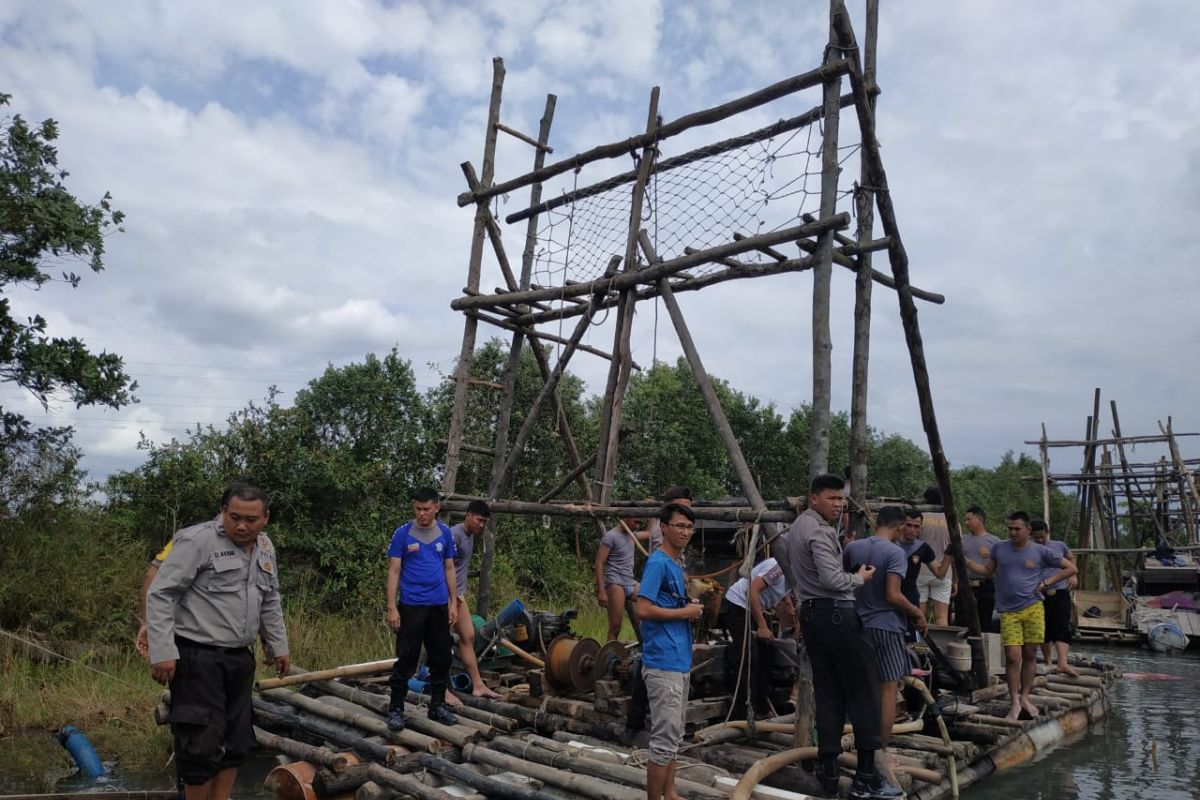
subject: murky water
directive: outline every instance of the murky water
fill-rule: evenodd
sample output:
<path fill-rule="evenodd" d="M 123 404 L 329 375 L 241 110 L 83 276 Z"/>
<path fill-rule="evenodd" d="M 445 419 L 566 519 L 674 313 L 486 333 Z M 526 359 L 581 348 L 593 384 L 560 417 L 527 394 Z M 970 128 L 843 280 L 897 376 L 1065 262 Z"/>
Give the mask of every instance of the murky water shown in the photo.
<path fill-rule="evenodd" d="M 1128 648 L 1083 651 L 1118 664 L 1125 672 L 1143 675 L 1120 680 L 1110 694 L 1111 712 L 1103 722 L 1047 754 L 1033 764 L 992 776 L 963 792 L 964 800 L 1190 800 L 1200 797 L 1200 653 L 1167 657 Z M 70 761 L 49 735 L 38 747 L 44 750 L 43 768 L 31 773 L 17 770 L 13 763 L 17 745 L 13 739 L 0 739 L 0 794 L 47 791 L 79 791 L 88 788 L 77 779 L 66 778 Z M 256 800 L 267 796 L 261 786 L 272 759 L 259 757 L 243 769 L 235 795 L 238 800 Z M 171 780 L 161 775 L 122 774 L 107 786 L 111 788 L 134 789 L 167 788 Z"/>
<path fill-rule="evenodd" d="M 991 776 L 962 793 L 965 800 L 1138 800 L 1192 800 L 1200 795 L 1200 653 L 1162 657 L 1147 651 L 1120 649 L 1085 651 L 1119 665 L 1126 673 L 1161 674 L 1177 680 L 1129 677 L 1117 682 L 1110 695 L 1111 709 L 1106 719 L 1076 739 L 1047 753 L 1036 763 Z"/>

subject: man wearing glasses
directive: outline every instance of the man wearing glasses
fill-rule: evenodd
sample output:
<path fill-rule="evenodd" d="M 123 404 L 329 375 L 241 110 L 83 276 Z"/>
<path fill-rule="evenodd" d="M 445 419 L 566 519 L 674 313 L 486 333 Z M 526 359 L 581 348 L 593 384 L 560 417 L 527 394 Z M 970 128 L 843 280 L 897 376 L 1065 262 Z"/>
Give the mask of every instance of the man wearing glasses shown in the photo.
<path fill-rule="evenodd" d="M 659 519 L 663 537 L 662 545 L 651 554 L 644 568 L 636 605 L 642 636 L 642 674 L 649 700 L 651 725 L 647 771 L 647 800 L 679 798 L 675 788 L 676 756 L 684 733 L 692 655 L 691 621 L 702 616 L 703 607 L 686 596 L 685 576 L 678 562 L 694 531 L 695 514 L 689 507 L 676 503 L 669 503 L 660 510 Z"/>

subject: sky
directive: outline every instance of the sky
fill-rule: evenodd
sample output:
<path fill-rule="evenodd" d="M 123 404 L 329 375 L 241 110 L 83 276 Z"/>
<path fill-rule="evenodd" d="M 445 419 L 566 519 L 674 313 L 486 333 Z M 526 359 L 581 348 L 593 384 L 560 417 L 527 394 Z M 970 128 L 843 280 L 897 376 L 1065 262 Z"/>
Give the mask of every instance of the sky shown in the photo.
<path fill-rule="evenodd" d="M 661 86 L 659 113 L 668 121 L 817 67 L 828 36 L 824 2 L 656 2 L 386 3 L 364 0 L 159 1 L 11 0 L 0 5 L 0 90 L 13 95 L 11 110 L 35 121 L 52 116 L 61 125 L 60 158 L 73 193 L 92 203 L 108 190 L 127 217 L 124 232 L 107 239 L 105 272 L 85 274 L 81 285 L 5 290 L 18 314 L 42 313 L 54 335 L 79 335 L 94 349 L 120 353 L 139 384 L 139 404 L 117 411 L 54 403 L 48 413 L 11 386 L 0 386 L 2 403 L 42 423 L 73 424 L 92 478 L 141 464 L 140 435 L 164 443 L 197 423 L 216 423 L 278 386 L 283 401 L 325 369 L 398 347 L 425 390 L 452 372 L 464 320 L 448 306 L 465 285 L 474 209 L 457 207 L 464 160 L 480 165 L 494 55 L 506 66 L 501 121 L 535 135 L 547 92 L 557 95 L 550 161 L 645 131 L 650 87 Z M 945 305 L 918 304 L 943 446 L 953 466 L 993 464 L 1046 427 L 1051 439 L 1081 438 L 1094 386 L 1119 403 L 1124 433 L 1152 433 L 1171 414 L 1177 431 L 1198 431 L 1200 242 L 1193 234 L 1200 198 L 1200 6 L 1189 0 L 1032 2 L 882 3 L 879 46 L 878 135 L 914 285 L 946 295 Z M 680 297 L 707 371 L 786 412 L 811 398 L 811 272 L 729 283 Z M 878 429 L 925 441 L 894 294 L 875 287 L 868 421 Z M 849 408 L 854 276 L 835 267 L 832 301 L 833 408 Z M 820 101 L 815 89 L 671 143 L 668 155 L 803 112 Z M 663 308 L 639 303 L 633 339 L 635 361 L 673 360 L 682 352 Z M 498 181 L 529 171 L 532 149 L 501 133 L 496 172 Z M 854 117 L 842 116 L 843 191 L 858 178 Z M 780 192 L 759 216 L 776 225 L 816 199 Z M 603 389 L 607 363 L 583 354 L 570 363 L 594 393 Z M 578 185 L 632 168 L 626 157 L 587 167 Z M 680 234 L 727 242 L 728 226 L 693 224 Z M 504 225 L 506 248 L 518 264 L 525 227 Z M 590 329 L 586 343 L 611 348 L 613 319 Z M 501 217 L 528 204 L 521 189 L 496 201 Z M 1052 470 L 1075 471 L 1078 450 L 1054 454 Z M 484 266 L 483 289 L 502 285 L 493 258 Z M 549 196 L 573 185 L 570 174 L 546 190 Z M 862 40 L 862 4 L 849 3 Z"/>

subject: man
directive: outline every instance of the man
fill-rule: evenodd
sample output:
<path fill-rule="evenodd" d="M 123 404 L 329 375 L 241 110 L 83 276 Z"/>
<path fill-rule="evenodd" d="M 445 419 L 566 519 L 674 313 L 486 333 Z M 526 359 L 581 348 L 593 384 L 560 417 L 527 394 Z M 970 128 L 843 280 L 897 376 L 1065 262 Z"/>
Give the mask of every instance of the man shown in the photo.
<path fill-rule="evenodd" d="M 263 529 L 269 518 L 269 499 L 260 489 L 244 484 L 232 485 L 216 519 L 175 533 L 173 549 L 164 559 L 148 590 L 146 601 L 151 675 L 157 682 L 170 685 L 172 697 L 170 720 L 175 742 L 175 761 L 187 800 L 228 800 L 238 769 L 255 744 L 251 720 L 251 700 L 255 666 L 251 647 L 257 634 L 263 639 L 264 655 L 282 677 L 291 665 L 280 599 L 276 551 Z"/>
<path fill-rule="evenodd" d="M 984 566 L 990 557 L 992 550 L 1001 542 L 999 538 L 986 531 L 986 513 L 978 506 L 972 506 L 965 512 L 965 520 L 969 535 L 962 540 L 963 554 L 966 560 L 974 563 L 978 566 Z M 974 575 L 969 582 L 975 598 L 981 630 L 985 632 L 996 632 L 997 628 L 993 620 L 995 605 L 995 585 L 992 579 Z"/>
<path fill-rule="evenodd" d="M 770 644 L 774 636 L 766 621 L 765 611 L 774 608 L 781 603 L 790 604 L 787 584 L 782 570 L 775 558 L 768 558 L 753 567 L 750 578 L 742 577 L 730 586 L 722 600 L 720 612 L 724 626 L 730 636 L 731 643 L 725 650 L 726 683 L 734 696 L 733 702 L 735 714 L 744 711 L 748 685 L 756 718 L 764 718 L 770 714 L 770 707 L 767 697 L 767 674 L 764 667 L 772 656 Z M 750 646 L 749 635 L 751 627 L 752 622 L 755 646 L 748 671 L 742 668 Z"/>
<path fill-rule="evenodd" d="M 901 591 L 902 580 L 907 571 L 907 561 L 904 551 L 896 544 L 905 520 L 905 514 L 899 507 L 889 506 L 880 510 L 875 521 L 875 534 L 871 537 L 850 542 L 843 555 L 843 566 L 847 572 L 856 571 L 860 565 L 871 565 L 884 580 L 871 580 L 854 591 L 856 611 L 874 648 L 880 684 L 880 751 L 886 751 L 895 718 L 898 682 L 912 672 L 905 637 L 908 618 L 920 633 L 925 634 L 926 620 L 918 606 L 906 598 Z"/>
<path fill-rule="evenodd" d="M 691 508 L 692 504 L 692 490 L 686 486 L 673 486 L 664 492 L 661 500 L 664 504 L 675 503 Z M 663 539 L 660 522 L 656 517 L 647 530 L 638 532 L 638 540 L 647 542 L 650 554 L 660 547 Z"/>
<path fill-rule="evenodd" d="M 475 537 L 484 531 L 491 515 L 490 507 L 483 500 L 473 500 L 468 505 L 464 520 L 451 529 L 455 553 L 453 561 L 456 584 L 456 631 L 459 637 L 458 651 L 460 659 L 472 682 L 472 695 L 479 697 L 496 698 L 500 696 L 485 684 L 480 674 L 474 646 L 475 638 L 474 622 L 467 603 L 468 573 Z M 462 702 L 447 688 L 445 696 L 448 704 L 457 705 Z"/>
<path fill-rule="evenodd" d="M 437 490 L 425 486 L 413 494 L 414 519 L 395 530 L 388 550 L 389 566 L 386 588 L 388 626 L 396 632 L 396 660 L 390 679 L 390 703 L 386 723 L 391 731 L 400 731 L 405 727 L 404 703 L 409 681 L 417 666 L 422 644 L 425 648 L 430 676 L 429 684 L 430 706 L 427 712 L 428 719 L 444 724 L 455 724 L 458 718 L 446 708 L 445 699 L 451 656 L 450 628 L 457 623 L 458 602 L 451 602 L 451 593 L 457 585 L 454 538 L 449 528 L 437 520 L 440 504 Z"/>
<path fill-rule="evenodd" d="M 637 600 L 637 612 L 641 625 L 643 644 L 642 673 L 649 698 L 651 728 L 647 769 L 647 800 L 679 800 L 675 786 L 676 756 L 684 733 L 692 656 L 691 621 L 703 615 L 702 605 L 687 598 L 684 574 L 678 561 L 694 531 L 695 515 L 688 506 L 669 502 L 660 510 L 659 519 L 663 537 L 661 546 L 652 553 L 645 566 Z"/>
<path fill-rule="evenodd" d="M 607 610 L 609 641 L 618 640 L 624 618 L 626 599 L 635 597 L 637 584 L 634 580 L 634 533 L 640 526 L 640 519 L 633 517 L 621 518 L 617 526 L 605 532 L 602 536 L 594 563 L 594 571 L 597 589 L 597 598 L 601 607 Z"/>
<path fill-rule="evenodd" d="M 934 624 L 946 626 L 949 621 L 949 609 L 951 597 L 958 592 L 953 573 L 938 575 L 928 566 L 923 566 L 917 581 L 921 609 L 927 616 L 932 603 Z M 948 528 L 944 512 L 924 512 L 920 538 L 931 546 L 935 559 L 943 559 L 950 540 Z M 941 507 L 942 503 L 941 491 L 936 487 L 930 487 L 924 491 L 924 499 L 927 504 Z"/>
<path fill-rule="evenodd" d="M 905 520 L 901 529 L 898 545 L 906 556 L 906 572 L 901 584 L 902 595 L 916 606 L 921 603 L 918 581 L 923 567 L 927 567 L 936 577 L 943 578 L 950 568 L 950 559 L 936 559 L 933 549 L 920 536 L 923 525 L 923 515 L 921 511 L 909 508 L 905 512 Z"/>
<path fill-rule="evenodd" d="M 1077 585 L 1077 578 L 1072 578 L 1049 583 L 1044 592 L 1043 606 L 1045 621 L 1045 641 L 1042 645 L 1043 660 L 1048 669 L 1056 663 L 1055 670 L 1062 675 L 1077 676 L 1078 672 L 1068 664 L 1069 645 L 1072 639 L 1072 603 L 1069 590 Z M 1075 558 L 1064 541 L 1052 540 L 1046 521 L 1034 518 L 1031 522 L 1031 537 L 1035 542 L 1052 550 L 1058 558 L 1075 562 Z M 1054 570 L 1047 569 L 1042 578 L 1049 578 Z M 1057 658 L 1052 658 L 1055 650 Z"/>
<path fill-rule="evenodd" d="M 859 800 L 899 797 L 898 790 L 885 784 L 875 769 L 875 755 L 880 746 L 879 683 L 874 651 L 855 610 L 854 591 L 875 576 L 875 567 L 865 563 L 849 574 L 843 570 L 841 549 L 832 523 L 840 517 L 844 503 L 842 478 L 832 474 L 821 474 L 811 480 L 807 509 L 799 515 L 786 534 L 790 573 L 795 582 L 791 589 L 799 604 L 800 627 L 812 667 L 818 737 L 818 776 L 825 794 L 837 797 L 838 767 L 843 724 L 847 714 L 853 725 L 858 761 L 851 796 Z"/>
<path fill-rule="evenodd" d="M 997 609 L 1001 617 L 1001 641 L 1005 649 L 1007 682 L 1010 695 L 1010 710 L 1006 718 L 1012 721 L 1035 718 L 1040 712 L 1029 700 L 1035 676 L 1037 651 L 1044 638 L 1045 623 L 1041 592 L 1046 586 L 1076 574 L 1075 565 L 1067 559 L 1059 557 L 1051 550 L 1030 540 L 1031 529 L 1029 514 L 1018 510 L 1007 517 L 1009 539 L 995 546 L 985 566 L 979 567 L 968 561 L 968 570 L 985 577 L 995 576 Z M 1056 568 L 1046 579 L 1045 570 Z"/>

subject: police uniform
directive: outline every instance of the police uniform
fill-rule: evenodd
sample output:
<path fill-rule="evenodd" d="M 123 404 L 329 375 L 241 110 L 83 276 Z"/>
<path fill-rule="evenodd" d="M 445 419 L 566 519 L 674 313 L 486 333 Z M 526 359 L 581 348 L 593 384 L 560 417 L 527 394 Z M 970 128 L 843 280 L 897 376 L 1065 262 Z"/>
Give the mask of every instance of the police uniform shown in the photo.
<path fill-rule="evenodd" d="M 175 739 L 175 757 L 181 779 L 188 785 L 202 785 L 223 770 L 238 767 L 255 743 L 251 723 L 251 700 L 255 663 L 251 645 L 260 634 L 269 659 L 288 655 L 288 644 L 281 605 L 275 549 L 268 536 L 262 532 L 248 552 L 225 536 L 220 516 L 213 520 L 179 531 L 147 594 L 147 618 L 151 664 L 175 660 L 177 665 L 171 683 L 172 707 L 169 719 Z"/>

